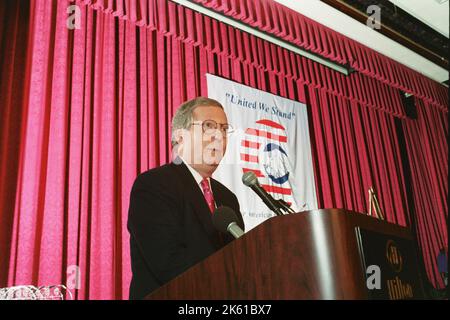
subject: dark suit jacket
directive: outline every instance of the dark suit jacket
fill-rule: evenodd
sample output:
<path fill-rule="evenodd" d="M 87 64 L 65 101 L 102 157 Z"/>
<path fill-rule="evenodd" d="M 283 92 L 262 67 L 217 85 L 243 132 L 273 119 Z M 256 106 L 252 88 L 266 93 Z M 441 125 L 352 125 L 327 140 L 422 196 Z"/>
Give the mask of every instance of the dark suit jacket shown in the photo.
<path fill-rule="evenodd" d="M 171 163 L 141 174 L 136 178 L 131 192 L 128 222 L 128 229 L 130 233 L 131 261 L 133 275 L 130 287 L 130 299 L 141 299 L 156 289 L 221 248 L 234 239 L 231 235 L 224 235 L 215 229 L 212 223 L 210 210 L 202 192 L 188 168 L 183 164 L 178 165 Z M 238 217 L 238 222 L 244 231 L 244 224 L 236 196 L 222 184 L 211 178 L 211 187 L 217 207 L 227 206 L 233 209 Z"/>

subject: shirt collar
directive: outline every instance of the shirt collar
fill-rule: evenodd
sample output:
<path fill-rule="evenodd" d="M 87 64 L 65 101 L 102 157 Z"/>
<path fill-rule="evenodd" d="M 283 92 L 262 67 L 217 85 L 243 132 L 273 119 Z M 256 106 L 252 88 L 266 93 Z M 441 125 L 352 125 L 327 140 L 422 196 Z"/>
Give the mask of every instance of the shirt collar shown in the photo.
<path fill-rule="evenodd" d="M 203 179 L 203 177 L 193 168 L 180 156 L 180 158 L 187 167 L 188 169 L 191 173 L 198 185 L 200 185 L 200 184 Z M 210 179 L 208 176 L 207 180 L 209 185 L 210 185 Z"/>

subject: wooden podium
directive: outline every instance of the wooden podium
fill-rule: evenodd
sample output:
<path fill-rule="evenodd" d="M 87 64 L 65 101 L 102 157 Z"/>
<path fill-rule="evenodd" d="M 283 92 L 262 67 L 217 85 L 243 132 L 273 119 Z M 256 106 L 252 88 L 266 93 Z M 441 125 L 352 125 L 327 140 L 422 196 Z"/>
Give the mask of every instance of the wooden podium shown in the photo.
<path fill-rule="evenodd" d="M 409 229 L 382 221 L 360 213 L 337 209 L 321 209 L 271 218 L 234 241 L 147 296 L 146 299 L 240 299 L 263 300 L 286 299 L 386 299 L 408 298 L 411 290 L 414 299 L 422 296 L 422 287 L 418 276 L 415 252 L 411 251 L 412 238 Z M 366 271 L 371 258 L 381 269 L 382 289 L 368 289 Z"/>

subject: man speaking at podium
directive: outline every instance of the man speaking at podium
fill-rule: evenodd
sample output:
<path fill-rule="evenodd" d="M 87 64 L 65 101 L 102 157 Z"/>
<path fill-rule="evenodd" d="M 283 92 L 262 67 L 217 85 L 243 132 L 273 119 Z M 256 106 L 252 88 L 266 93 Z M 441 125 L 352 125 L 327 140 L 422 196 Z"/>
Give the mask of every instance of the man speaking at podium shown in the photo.
<path fill-rule="evenodd" d="M 128 229 L 130 233 L 131 261 L 133 275 L 130 287 L 130 299 L 141 299 L 156 289 L 221 248 L 234 239 L 231 235 L 220 234 L 213 226 L 211 216 L 217 206 L 227 206 L 235 211 L 240 227 L 244 230 L 244 224 L 236 196 L 222 184 L 211 177 L 226 151 L 227 137 L 231 129 L 222 106 L 217 100 L 200 97 L 186 102 L 180 106 L 172 120 L 172 145 L 176 156 L 173 162 L 140 174 L 136 179 L 131 192 L 128 222 Z"/>

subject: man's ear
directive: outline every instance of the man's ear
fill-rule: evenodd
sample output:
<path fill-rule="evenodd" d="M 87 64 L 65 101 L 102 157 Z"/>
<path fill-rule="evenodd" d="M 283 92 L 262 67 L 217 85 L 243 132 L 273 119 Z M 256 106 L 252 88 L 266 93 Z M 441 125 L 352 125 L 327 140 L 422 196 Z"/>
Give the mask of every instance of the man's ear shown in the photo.
<path fill-rule="evenodd" d="M 174 138 L 178 145 L 182 144 L 183 142 L 183 130 L 181 129 L 176 129 L 174 132 Z"/>

